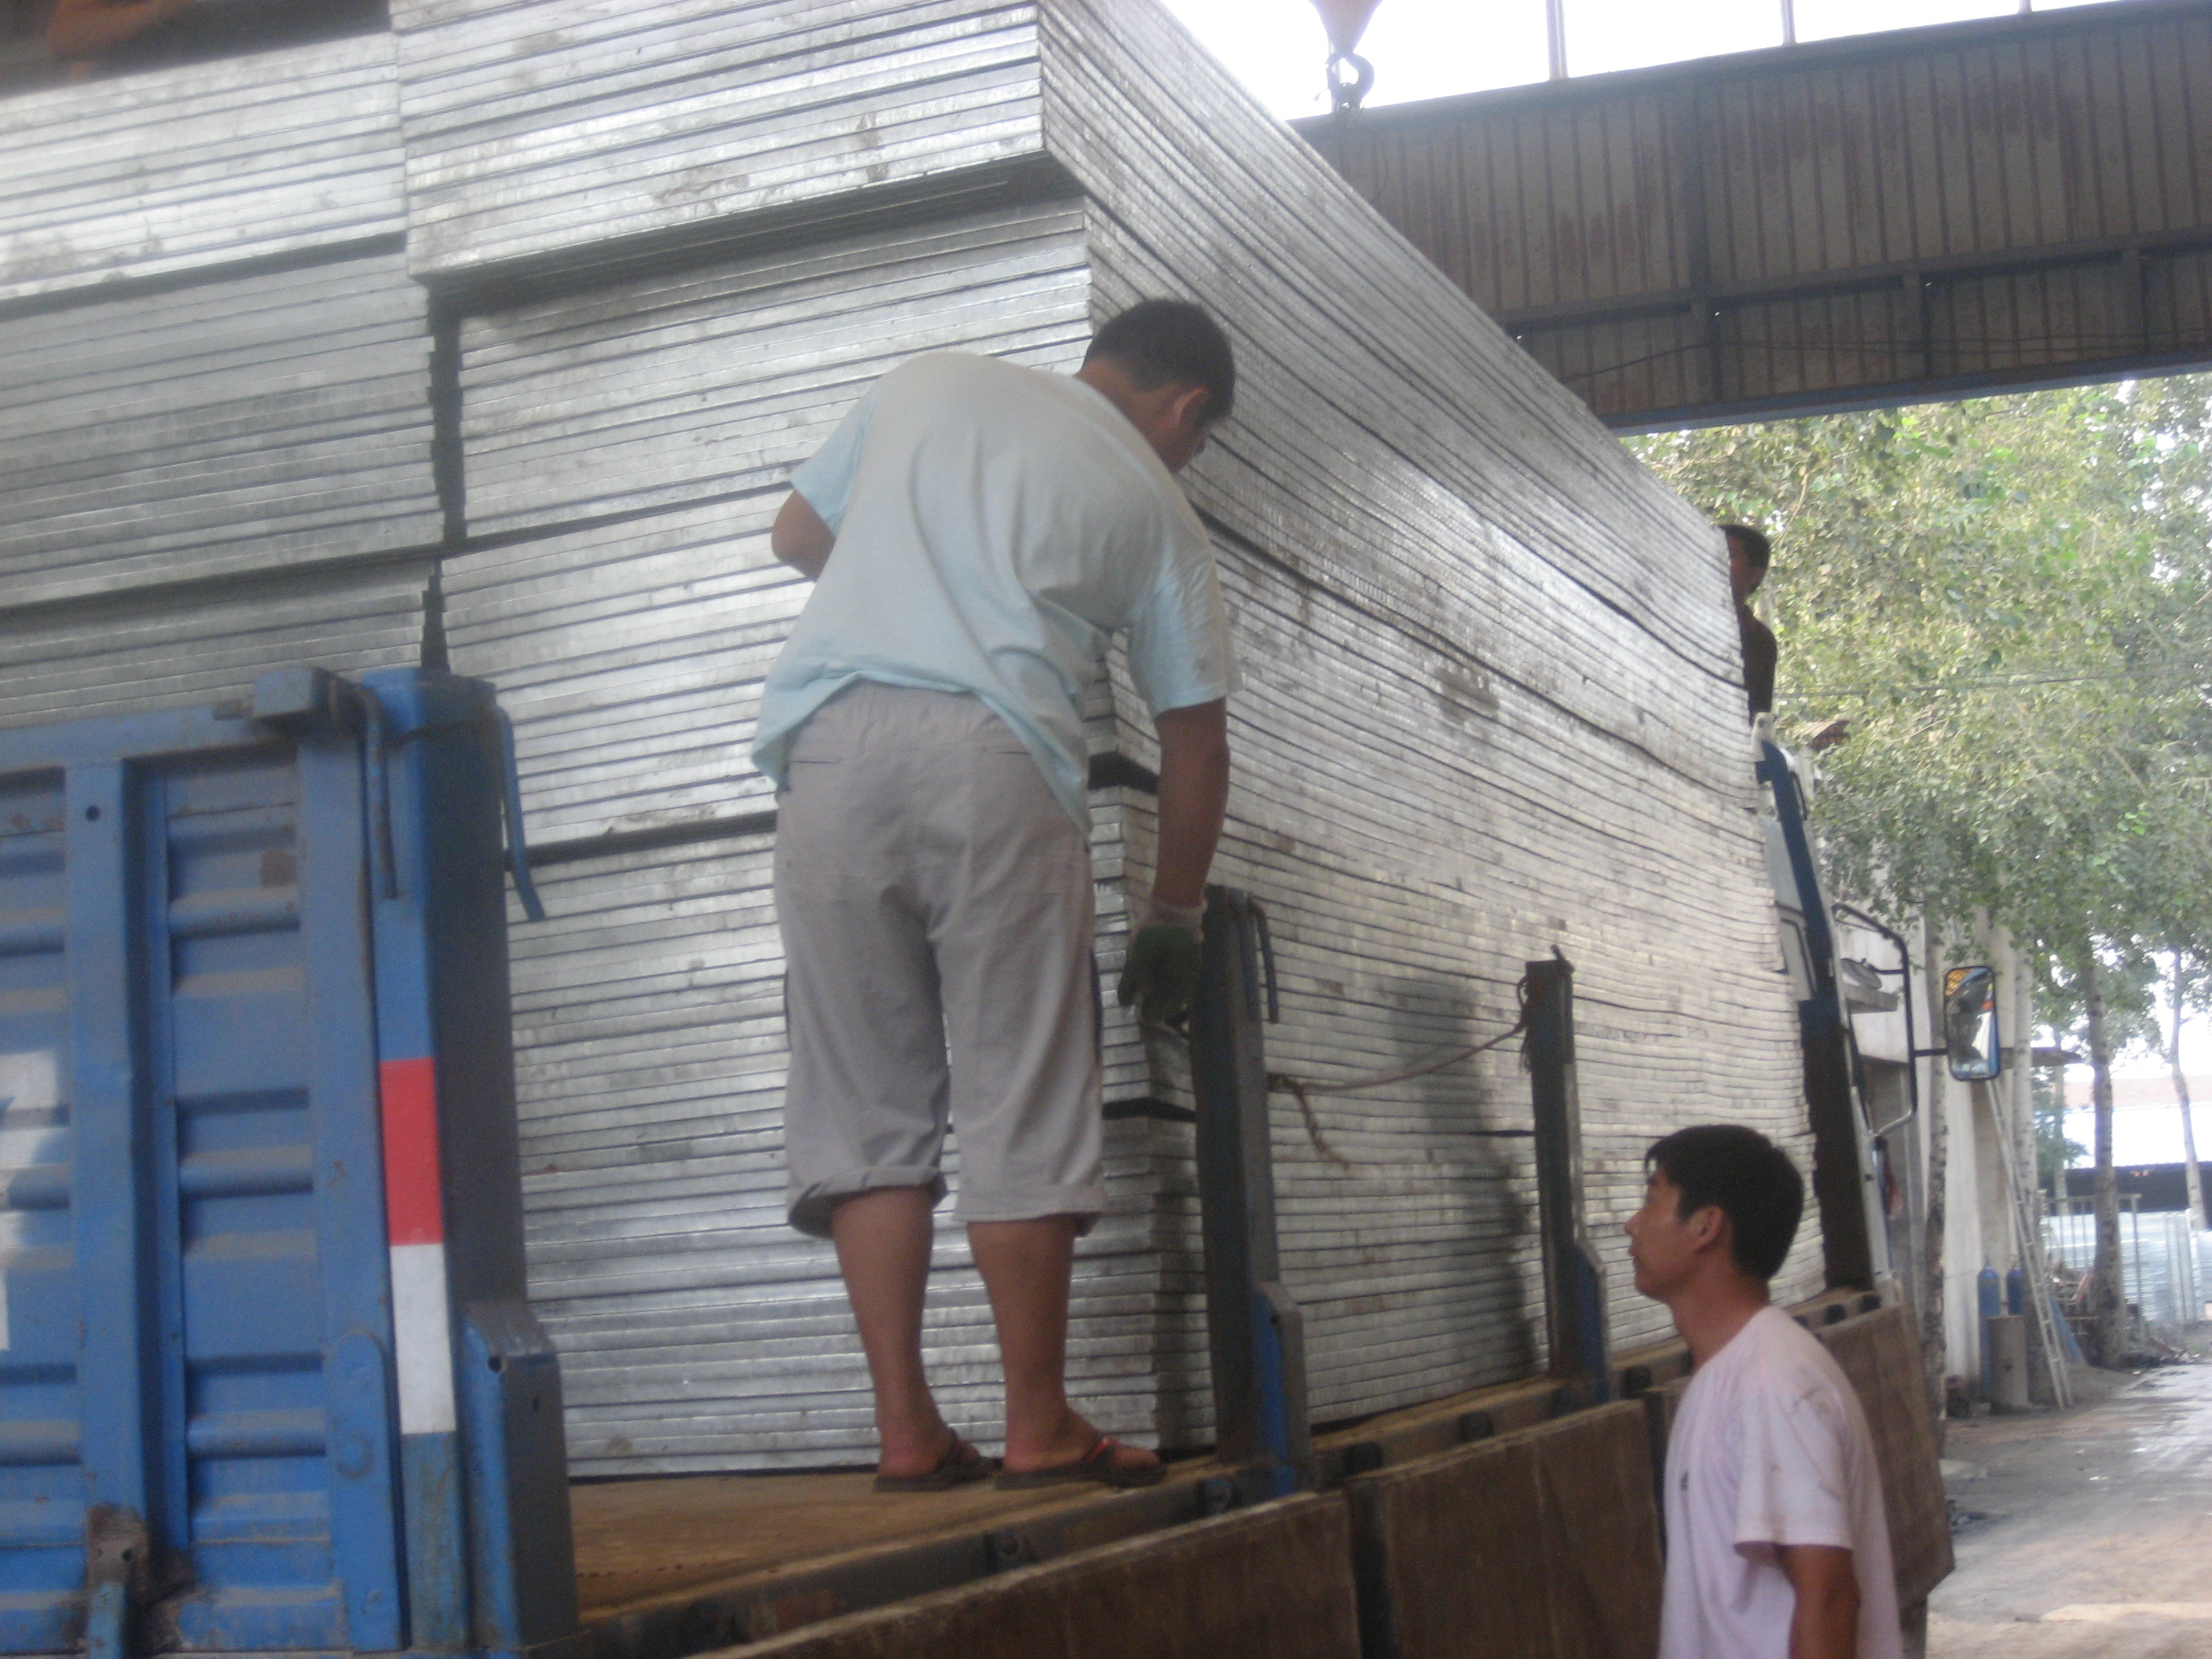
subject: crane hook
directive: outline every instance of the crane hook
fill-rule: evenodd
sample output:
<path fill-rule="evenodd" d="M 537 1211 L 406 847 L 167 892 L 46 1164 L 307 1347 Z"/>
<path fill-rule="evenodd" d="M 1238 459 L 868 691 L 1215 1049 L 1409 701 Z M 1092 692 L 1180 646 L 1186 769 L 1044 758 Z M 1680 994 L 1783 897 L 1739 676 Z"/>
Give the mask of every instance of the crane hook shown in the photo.
<path fill-rule="evenodd" d="M 1374 70 L 1368 61 L 1352 52 L 1333 51 L 1328 61 L 1327 79 L 1334 112 L 1341 116 L 1357 111 L 1374 82 Z"/>

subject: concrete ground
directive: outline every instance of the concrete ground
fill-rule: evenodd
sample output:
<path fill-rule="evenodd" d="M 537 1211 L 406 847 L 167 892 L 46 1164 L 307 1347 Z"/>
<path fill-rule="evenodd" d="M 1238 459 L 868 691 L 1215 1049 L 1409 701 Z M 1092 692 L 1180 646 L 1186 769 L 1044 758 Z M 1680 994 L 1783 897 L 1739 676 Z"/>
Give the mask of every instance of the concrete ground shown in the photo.
<path fill-rule="evenodd" d="M 1945 1447 L 1946 1486 L 1957 1506 L 1978 1516 L 1956 1534 L 1957 1568 L 1929 1600 L 1928 1659 L 2212 1659 L 2212 1363 L 2166 1367 L 2141 1373 L 2077 1373 L 2081 1402 L 2065 1413 L 2043 1412 L 1951 1422 Z"/>

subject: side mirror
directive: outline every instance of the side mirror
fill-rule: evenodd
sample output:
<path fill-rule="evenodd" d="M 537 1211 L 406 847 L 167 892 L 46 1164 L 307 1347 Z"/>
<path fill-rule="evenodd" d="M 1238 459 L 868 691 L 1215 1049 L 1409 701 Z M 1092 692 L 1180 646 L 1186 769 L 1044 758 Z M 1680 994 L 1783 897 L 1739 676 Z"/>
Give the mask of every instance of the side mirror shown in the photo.
<path fill-rule="evenodd" d="M 1998 1077 L 2002 1067 L 1993 969 L 1985 964 L 1948 969 L 1944 978 L 1945 1050 L 1951 1077 L 1960 1081 L 1990 1081 Z"/>

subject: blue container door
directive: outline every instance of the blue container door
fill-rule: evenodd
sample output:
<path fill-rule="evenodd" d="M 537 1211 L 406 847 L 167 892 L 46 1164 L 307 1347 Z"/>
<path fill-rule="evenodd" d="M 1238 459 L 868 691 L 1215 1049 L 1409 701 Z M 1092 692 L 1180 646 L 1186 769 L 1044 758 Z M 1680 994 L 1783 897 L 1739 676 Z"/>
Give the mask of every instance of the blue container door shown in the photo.
<path fill-rule="evenodd" d="M 153 1566 L 131 1645 L 143 1650 L 390 1650 L 404 1645 L 358 747 L 340 737 L 273 743 L 245 720 L 200 719 L 201 743 L 149 753 L 149 739 L 190 735 L 179 716 L 8 734 L 0 755 L 45 735 L 67 755 L 60 774 L 9 777 L 27 802 L 21 857 L 0 865 L 8 909 L 53 917 L 5 966 L 23 994 L 0 999 L 0 1048 L 23 1082 L 4 1127 L 27 1138 L 9 1192 L 6 1293 L 27 1314 L 23 1342 L 0 1353 L 0 1445 L 16 1436 L 0 1518 L 0 1641 L 18 1651 L 83 1640 L 87 1505 L 146 1526 Z"/>
<path fill-rule="evenodd" d="M 72 1138 L 67 1096 L 68 1001 L 63 950 L 67 906 L 63 850 L 63 775 L 58 769 L 0 778 L 0 1646 L 15 1652 L 69 1646 L 84 1580 L 85 1482 L 81 1451 L 79 1308 L 71 1197 Z"/>

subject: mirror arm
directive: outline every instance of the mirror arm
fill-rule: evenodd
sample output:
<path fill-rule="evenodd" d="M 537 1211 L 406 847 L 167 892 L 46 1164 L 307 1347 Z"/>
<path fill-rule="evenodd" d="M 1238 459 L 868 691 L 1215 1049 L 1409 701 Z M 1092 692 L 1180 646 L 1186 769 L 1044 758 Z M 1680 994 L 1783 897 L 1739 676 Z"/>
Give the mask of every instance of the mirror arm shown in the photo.
<path fill-rule="evenodd" d="M 1863 923 L 1898 950 L 1900 966 L 1874 970 L 1878 974 L 1901 976 L 1900 1002 L 1909 1057 L 1904 1068 L 1908 1102 L 1903 1115 L 1869 1132 L 1870 1138 L 1879 1139 L 1918 1115 L 1921 1103 L 1920 1077 L 1914 1060 L 1936 1052 L 1948 1054 L 1948 1049 L 1927 1050 L 1916 1048 L 1911 950 L 1903 936 L 1874 915 L 1854 905 L 1840 902 L 1834 906 L 1838 914 L 1850 915 Z"/>

